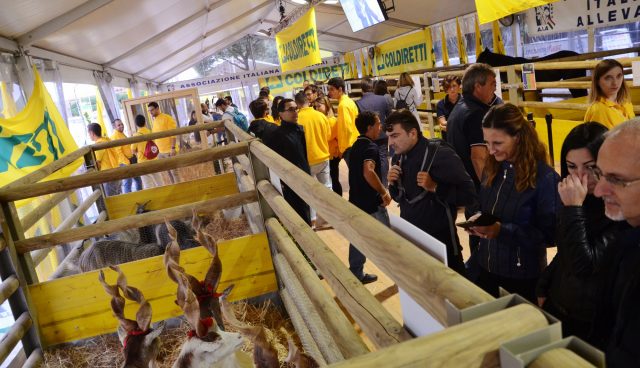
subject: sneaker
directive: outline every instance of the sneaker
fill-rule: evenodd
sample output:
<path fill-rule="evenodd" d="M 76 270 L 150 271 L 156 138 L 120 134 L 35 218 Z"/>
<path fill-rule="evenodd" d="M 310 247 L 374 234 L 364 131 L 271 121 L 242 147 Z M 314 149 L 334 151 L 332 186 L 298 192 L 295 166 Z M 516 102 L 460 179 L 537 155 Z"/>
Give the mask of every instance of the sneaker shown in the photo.
<path fill-rule="evenodd" d="M 362 284 L 368 284 L 377 281 L 378 279 L 377 275 L 365 273 L 363 277 L 360 280 Z"/>

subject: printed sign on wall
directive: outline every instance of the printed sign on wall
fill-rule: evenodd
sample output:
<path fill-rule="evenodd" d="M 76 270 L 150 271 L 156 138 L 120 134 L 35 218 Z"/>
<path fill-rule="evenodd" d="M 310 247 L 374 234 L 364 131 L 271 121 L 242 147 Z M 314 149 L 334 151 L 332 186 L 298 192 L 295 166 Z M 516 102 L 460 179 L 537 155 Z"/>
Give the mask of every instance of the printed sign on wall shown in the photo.
<path fill-rule="evenodd" d="M 416 32 L 385 42 L 381 43 L 376 46 L 376 74 L 380 75 L 400 73 L 429 68 L 432 67 L 430 50 L 432 46 L 428 44 L 426 32 L 429 32 L 429 29 Z"/>
<path fill-rule="evenodd" d="M 284 72 L 301 69 L 321 62 L 320 50 L 318 40 L 316 25 L 315 8 L 311 9 L 290 26 L 276 34 L 276 40 L 278 55 L 282 71 Z"/>
<path fill-rule="evenodd" d="M 280 75 L 263 78 L 259 78 L 259 82 L 260 86 L 268 86 L 272 95 L 280 95 L 302 86 L 304 81 L 306 80 L 313 84 L 317 82 L 322 82 L 326 83 L 330 78 L 339 77 L 346 79 L 357 77 L 357 71 L 355 75 L 349 63 L 342 63 L 337 65 L 327 66 L 322 66 L 294 72 L 284 73 Z"/>
<path fill-rule="evenodd" d="M 528 32 L 533 35 L 540 35 L 585 29 L 590 26 L 601 27 L 640 21 L 640 2 L 629 0 L 564 0 L 530 9 L 527 13 L 527 22 Z"/>

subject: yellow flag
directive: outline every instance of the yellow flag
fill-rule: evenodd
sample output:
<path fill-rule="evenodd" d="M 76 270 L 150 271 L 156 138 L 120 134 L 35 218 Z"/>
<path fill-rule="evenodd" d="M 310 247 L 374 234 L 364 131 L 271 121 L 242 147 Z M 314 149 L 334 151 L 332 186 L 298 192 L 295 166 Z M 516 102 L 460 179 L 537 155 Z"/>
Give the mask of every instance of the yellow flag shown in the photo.
<path fill-rule="evenodd" d="M 367 71 L 366 64 L 365 55 L 362 49 L 360 49 L 360 63 L 362 74 L 363 78 L 364 77 L 367 75 Z"/>
<path fill-rule="evenodd" d="M 460 25 L 459 20 L 460 19 L 456 18 L 456 25 L 457 41 L 459 53 L 460 64 L 466 64 L 468 63 L 468 59 L 466 49 L 466 40 L 463 34 L 462 33 Z"/>
<path fill-rule="evenodd" d="M 34 69 L 34 85 L 33 92 L 24 109 L 11 119 L 0 119 L 0 186 L 3 186 L 60 158 L 74 151 L 78 148 L 65 123 L 40 77 L 39 73 Z M 54 179 L 69 176 L 82 164 L 82 159 L 81 159 L 49 176 L 47 179 Z"/>
<path fill-rule="evenodd" d="M 276 34 L 276 38 L 277 50 L 282 72 L 301 69 L 317 64 L 322 62 L 317 34 L 316 23 L 315 8 L 312 8 L 290 26 Z"/>
<path fill-rule="evenodd" d="M 5 119 L 11 118 L 17 114 L 17 108 L 13 99 L 13 96 L 10 95 L 7 88 L 6 84 L 3 80 L 0 84 L 0 93 L 2 96 L 2 103 L 3 107 L 2 114 Z"/>
<path fill-rule="evenodd" d="M 485 24 L 504 17 L 511 14 L 514 14 L 527 9 L 543 5 L 557 1 L 558 0 L 502 0 L 498 1 L 492 0 L 475 0 L 475 2 L 480 24 Z"/>
<path fill-rule="evenodd" d="M 481 33 L 477 17 L 475 19 L 475 46 L 476 60 L 478 59 L 484 48 L 482 41 Z"/>
<path fill-rule="evenodd" d="M 432 32 L 431 27 L 425 29 L 426 37 L 426 45 L 429 51 L 428 58 L 429 64 L 429 68 L 435 68 L 436 64 L 435 48 L 433 42 Z"/>
<path fill-rule="evenodd" d="M 442 53 L 443 65 L 445 66 L 449 66 L 449 58 L 448 54 L 447 41 L 445 35 L 444 27 L 441 23 L 441 39 Z"/>
<path fill-rule="evenodd" d="M 97 123 L 101 126 L 102 134 L 103 138 L 104 137 L 108 136 L 107 130 L 104 121 L 103 113 L 104 109 L 104 106 L 102 102 L 101 96 L 98 89 L 96 87 L 96 99 L 97 115 L 96 120 L 97 118 Z"/>
<path fill-rule="evenodd" d="M 492 24 L 493 49 L 494 53 L 506 55 L 504 44 L 502 39 L 500 27 L 498 21 L 494 21 Z"/>

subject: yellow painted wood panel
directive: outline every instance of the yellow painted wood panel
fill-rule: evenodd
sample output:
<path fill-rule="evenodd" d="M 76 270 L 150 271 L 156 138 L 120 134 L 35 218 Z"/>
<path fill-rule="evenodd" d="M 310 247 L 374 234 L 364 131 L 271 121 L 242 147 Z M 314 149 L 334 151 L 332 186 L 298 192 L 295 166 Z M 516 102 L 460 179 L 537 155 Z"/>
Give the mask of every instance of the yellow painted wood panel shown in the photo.
<path fill-rule="evenodd" d="M 239 193 L 234 172 L 205 178 L 161 187 L 146 189 L 141 191 L 106 197 L 105 202 L 109 219 L 116 219 L 135 214 L 136 208 L 136 203 L 143 203 L 150 201 L 147 205 L 147 210 L 157 210 L 219 197 Z"/>
<path fill-rule="evenodd" d="M 98 270 L 28 286 L 39 318 L 39 329 L 43 344 L 47 346 L 114 332 L 118 326 L 110 307 L 110 299 L 104 291 L 98 280 Z M 277 290 L 277 285 L 266 233 L 261 233 L 218 243 L 223 269 L 219 292 L 231 284 L 235 284 L 229 300 L 240 300 L 265 294 Z M 162 261 L 162 255 L 121 265 L 130 285 L 139 288 L 152 305 L 154 322 L 178 316 L 183 313 L 174 303 L 177 286 L 167 277 Z M 211 262 L 211 257 L 205 248 L 199 247 L 181 252 L 181 265 L 191 274 L 202 280 Z M 136 304 L 128 301 L 125 311 L 126 316 L 133 319 L 137 308 Z M 116 273 L 106 268 L 105 275 L 108 283 L 115 284 Z"/>

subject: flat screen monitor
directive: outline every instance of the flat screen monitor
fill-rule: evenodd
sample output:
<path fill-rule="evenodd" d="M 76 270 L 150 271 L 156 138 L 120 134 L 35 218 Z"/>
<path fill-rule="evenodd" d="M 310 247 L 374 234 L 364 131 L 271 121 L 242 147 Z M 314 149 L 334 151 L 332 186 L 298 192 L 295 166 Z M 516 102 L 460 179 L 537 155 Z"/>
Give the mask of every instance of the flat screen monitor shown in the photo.
<path fill-rule="evenodd" d="M 340 0 L 341 5 L 351 27 L 353 32 L 356 32 L 384 21 L 388 19 L 388 16 L 383 5 L 382 0 Z"/>

